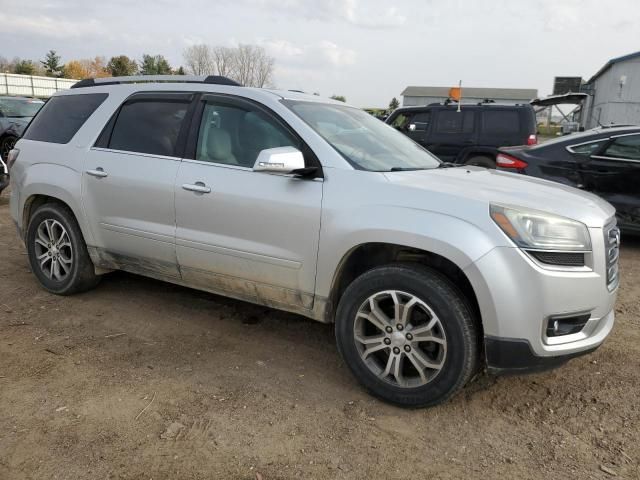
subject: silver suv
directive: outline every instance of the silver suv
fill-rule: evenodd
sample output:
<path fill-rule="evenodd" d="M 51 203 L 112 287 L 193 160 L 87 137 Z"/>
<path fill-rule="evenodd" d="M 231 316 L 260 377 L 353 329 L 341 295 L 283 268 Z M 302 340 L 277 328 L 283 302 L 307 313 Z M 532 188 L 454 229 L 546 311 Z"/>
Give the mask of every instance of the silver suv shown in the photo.
<path fill-rule="evenodd" d="M 299 314 L 334 325 L 338 349 L 356 378 L 374 395 L 404 406 L 433 405 L 451 397 L 485 364 L 493 372 L 545 369 L 598 348 L 613 328 L 619 237 L 612 206 L 593 195 L 546 181 L 475 167 L 450 167 L 403 135 L 358 108 L 304 94 L 242 87 L 223 77 L 125 77 L 83 81 L 49 99 L 9 156 L 11 184 L 11 213 L 26 247 L 33 272 L 46 290 L 63 296 L 94 288 L 102 274 L 119 269 Z"/>

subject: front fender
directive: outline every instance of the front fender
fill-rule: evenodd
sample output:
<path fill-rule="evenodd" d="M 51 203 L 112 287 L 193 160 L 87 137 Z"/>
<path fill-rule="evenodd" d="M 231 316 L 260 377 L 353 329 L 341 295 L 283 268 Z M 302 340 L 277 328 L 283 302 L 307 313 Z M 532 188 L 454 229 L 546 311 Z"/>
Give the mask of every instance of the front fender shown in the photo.
<path fill-rule="evenodd" d="M 94 241 L 85 218 L 81 204 L 81 172 L 65 166 L 47 163 L 32 164 L 19 179 L 15 179 L 19 193 L 18 214 L 16 220 L 21 230 L 25 233 L 24 216 L 25 208 L 36 195 L 45 195 L 56 199 L 66 204 L 72 211 L 78 223 L 87 244 L 91 245 Z"/>
<path fill-rule="evenodd" d="M 477 226 L 459 218 L 435 212 L 409 208 L 377 205 L 346 211 L 337 211 L 329 218 L 323 216 L 321 239 L 319 251 L 316 291 L 319 297 L 329 297 L 335 274 L 344 258 L 359 245 L 370 243 L 384 243 L 409 247 L 422 250 L 439 255 L 451 261 L 463 270 L 495 247 L 496 240 Z"/>

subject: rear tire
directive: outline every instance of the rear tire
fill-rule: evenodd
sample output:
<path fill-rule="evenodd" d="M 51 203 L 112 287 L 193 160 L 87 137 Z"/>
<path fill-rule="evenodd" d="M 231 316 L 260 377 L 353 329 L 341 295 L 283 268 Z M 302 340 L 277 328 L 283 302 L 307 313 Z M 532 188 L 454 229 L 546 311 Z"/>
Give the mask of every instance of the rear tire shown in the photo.
<path fill-rule="evenodd" d="M 41 285 L 50 292 L 60 295 L 69 295 L 85 291 L 94 287 L 99 283 L 100 277 L 95 274 L 94 266 L 89 256 L 81 231 L 73 214 L 67 207 L 57 203 L 48 203 L 39 207 L 31 217 L 27 228 L 26 243 L 29 261 L 32 270 Z"/>
<path fill-rule="evenodd" d="M 465 163 L 465 165 L 479 166 L 492 169 L 496 169 L 496 163 L 495 159 L 487 156 L 475 156 L 468 159 Z"/>
<path fill-rule="evenodd" d="M 448 279 L 435 270 L 420 265 L 400 264 L 379 267 L 365 273 L 352 282 L 342 296 L 337 309 L 335 331 L 338 348 L 344 360 L 358 381 L 373 395 L 391 403 L 407 407 L 432 406 L 446 401 L 465 385 L 479 366 L 479 329 L 464 297 Z"/>

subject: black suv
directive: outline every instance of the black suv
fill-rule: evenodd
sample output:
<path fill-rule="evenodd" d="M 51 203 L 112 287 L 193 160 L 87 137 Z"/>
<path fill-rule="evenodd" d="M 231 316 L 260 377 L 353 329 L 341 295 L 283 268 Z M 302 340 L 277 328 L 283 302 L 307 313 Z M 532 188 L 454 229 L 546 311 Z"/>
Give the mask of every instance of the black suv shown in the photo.
<path fill-rule="evenodd" d="M 530 105 L 504 105 L 491 102 L 476 104 L 462 104 L 458 112 L 458 104 L 432 104 L 420 107 L 403 107 L 395 110 L 385 121 L 414 140 L 444 161 L 453 163 L 477 165 L 494 168 L 498 148 L 503 146 L 532 145 L 537 143 L 535 112 Z"/>

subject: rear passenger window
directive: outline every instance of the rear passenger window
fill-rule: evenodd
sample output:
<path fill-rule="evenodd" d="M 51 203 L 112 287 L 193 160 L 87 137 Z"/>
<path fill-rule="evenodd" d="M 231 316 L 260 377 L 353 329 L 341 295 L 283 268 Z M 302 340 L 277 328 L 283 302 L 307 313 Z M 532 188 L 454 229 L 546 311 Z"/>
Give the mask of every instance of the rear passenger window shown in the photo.
<path fill-rule="evenodd" d="M 640 158 L 640 135 L 633 135 L 635 136 L 618 137 L 614 141 L 605 151 L 602 155 L 608 157 L 638 161 Z"/>
<path fill-rule="evenodd" d="M 483 112 L 483 133 L 516 133 L 520 132 L 520 117 L 517 111 L 509 110 L 498 110 L 492 111 L 488 110 Z"/>
<path fill-rule="evenodd" d="M 437 114 L 436 129 L 436 133 L 469 133 L 473 132 L 474 126 L 474 111 L 464 111 L 464 109 L 460 112 L 453 110 L 442 110 Z"/>
<path fill-rule="evenodd" d="M 25 139 L 44 142 L 65 144 L 69 142 L 86 121 L 109 95 L 105 93 L 97 93 L 93 94 L 79 94 L 51 97 L 34 118 L 23 136 Z"/>
<path fill-rule="evenodd" d="M 115 122 L 108 146 L 111 149 L 173 157 L 176 153 L 176 146 L 181 128 L 189 105 L 189 101 L 183 100 L 159 99 L 141 99 L 127 102 L 121 107 Z"/>

